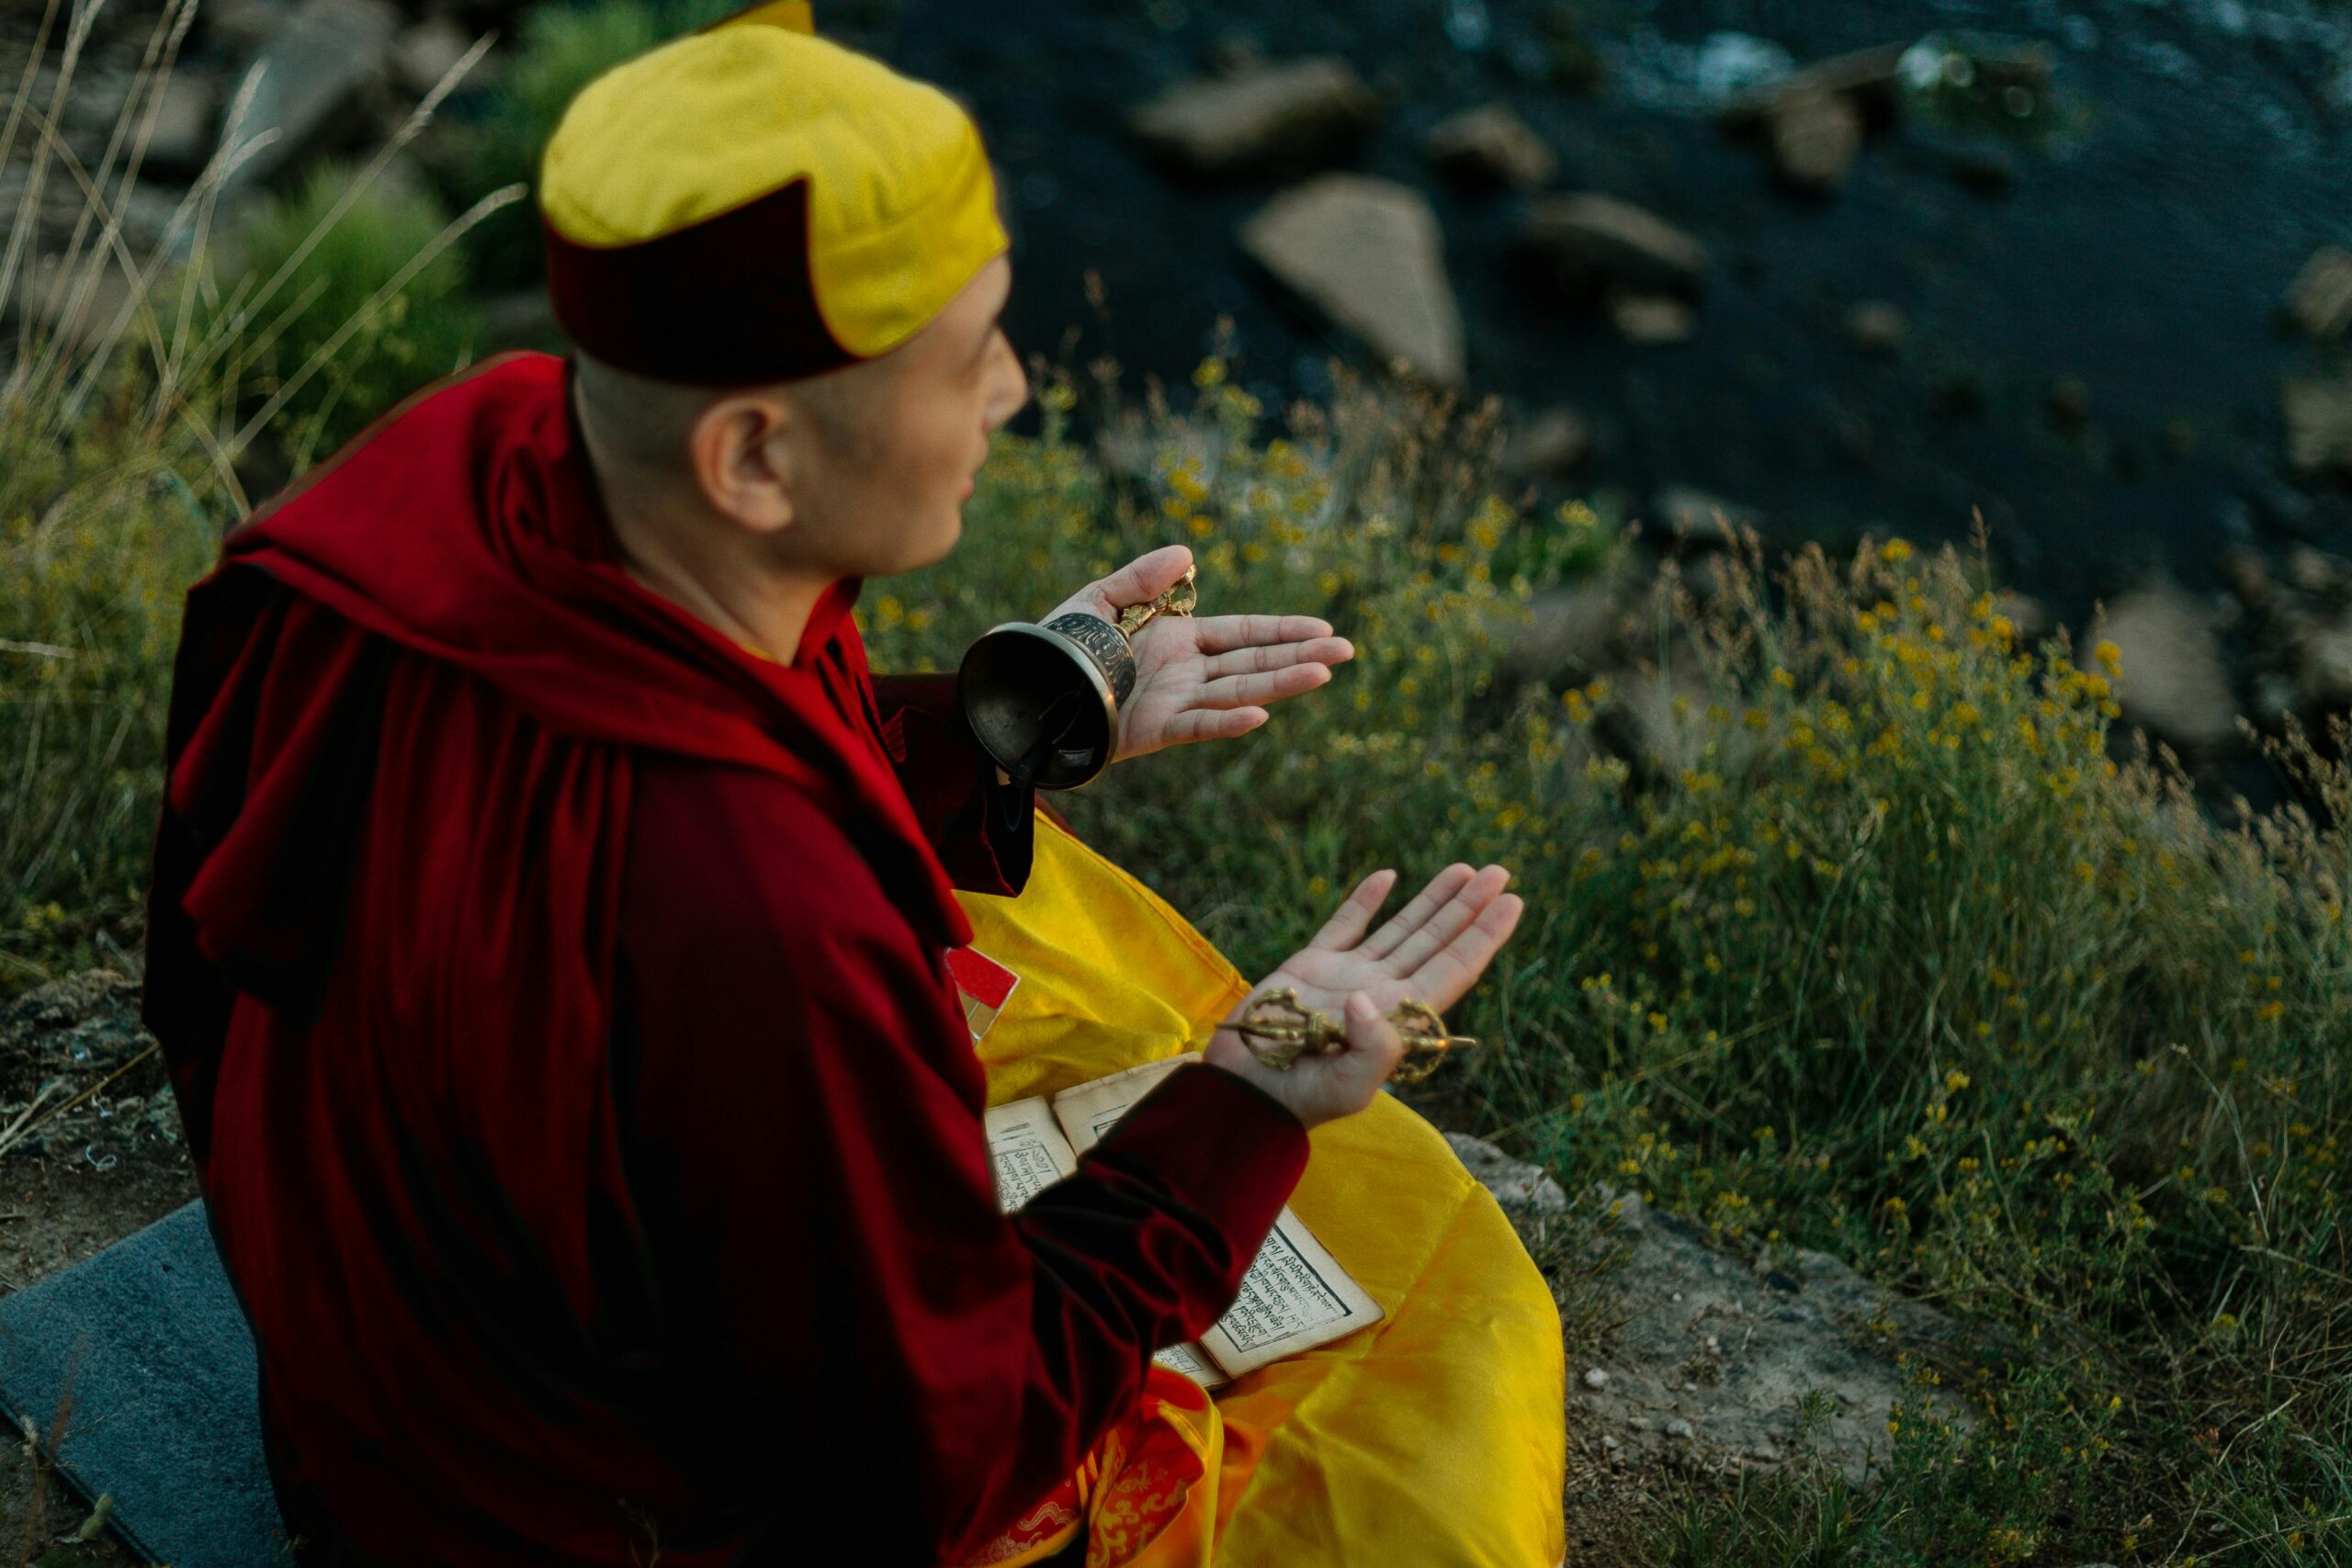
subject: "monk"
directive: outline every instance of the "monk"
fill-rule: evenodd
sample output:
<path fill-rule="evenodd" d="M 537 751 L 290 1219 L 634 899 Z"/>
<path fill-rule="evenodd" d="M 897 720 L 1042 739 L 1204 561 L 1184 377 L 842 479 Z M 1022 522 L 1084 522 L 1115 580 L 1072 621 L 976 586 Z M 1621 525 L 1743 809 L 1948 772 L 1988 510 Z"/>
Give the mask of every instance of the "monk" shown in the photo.
<path fill-rule="evenodd" d="M 1374 871 L 1260 990 L 1284 985 L 1345 1024 L 1345 1048 L 1278 1073 L 1212 1017 L 1198 1049 L 1057 1184 L 1011 1217 L 998 1212 L 981 1127 L 989 1086 L 946 961 L 972 940 L 974 898 L 1022 914 L 1044 813 L 974 742 L 945 676 L 873 677 L 850 614 L 865 580 L 931 565 L 956 548 L 975 472 L 1028 389 L 997 321 L 1012 276 L 986 157 L 953 101 L 813 36 L 788 5 L 667 45 L 584 91 L 548 149 L 540 191 L 553 300 L 576 355 L 506 355 L 423 391 L 243 524 L 188 601 L 169 721 L 169 793 L 156 848 L 144 1010 L 166 1053 L 218 1246 L 256 1339 L 266 1453 L 283 1517 L 304 1564 L 546 1565 L 1137 1562 L 1192 1495 L 1201 1562 L 1238 1498 L 1165 1436 L 1216 1419 L 1204 1395 L 1150 1359 L 1214 1323 L 1309 1162 L 1310 1130 L 1362 1122 L 1399 1057 L 1396 1003 L 1454 1003 L 1510 937 L 1521 910 L 1503 867 L 1451 866 L 1383 922 L 1394 872 Z M 1275 614 L 1156 619 L 1135 637 L 1140 680 L 1121 714 L 1117 757 L 1244 735 L 1353 653 L 1320 619 Z M 1173 584 L 1191 557 L 1170 546 L 1080 589 L 1059 605 L 1111 617 Z M 1162 1514 L 1114 1529 L 1102 1500 L 1173 1454 Z"/>

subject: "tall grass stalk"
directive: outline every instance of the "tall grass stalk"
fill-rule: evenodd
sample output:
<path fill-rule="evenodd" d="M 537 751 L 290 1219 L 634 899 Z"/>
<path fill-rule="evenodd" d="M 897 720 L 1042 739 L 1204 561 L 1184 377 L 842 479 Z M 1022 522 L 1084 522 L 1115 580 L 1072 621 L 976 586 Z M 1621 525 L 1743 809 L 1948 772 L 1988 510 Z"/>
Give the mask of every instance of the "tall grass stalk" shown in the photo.
<path fill-rule="evenodd" d="M 153 245 L 136 254 L 122 225 L 166 85 L 195 13 L 194 0 L 167 0 L 146 39 L 123 106 L 95 162 L 85 164 L 59 130 L 59 116 L 88 51 L 101 7 L 85 0 L 62 12 L 53 0 L 41 19 L 34 52 L 0 121 L 0 161 L 21 159 L 26 184 L 0 245 L 0 299 L 17 302 L 16 328 L 0 369 L 0 993 L 98 959 L 125 964 L 137 947 L 145 865 L 160 786 L 162 720 L 183 592 L 211 565 L 221 536 L 248 505 L 241 461 L 265 434 L 307 462 L 300 434 L 348 412 L 306 402 L 326 368 L 361 330 L 379 333 L 417 277 L 473 225 L 522 193 L 495 191 L 405 255 L 366 259 L 376 271 L 349 315 L 317 331 L 300 365 L 258 393 L 240 383 L 286 313 L 281 292 L 486 50 L 481 41 L 435 86 L 309 231 L 262 276 L 236 279 L 222 300 L 209 246 L 228 177 L 277 133 L 244 134 L 257 78 L 248 75 L 230 107 L 221 142 Z M 44 103 L 30 91 L 54 42 L 58 81 Z M 56 222 L 44 197 L 64 184 L 80 205 Z M 121 301 L 100 318 L 111 275 L 122 287 Z"/>

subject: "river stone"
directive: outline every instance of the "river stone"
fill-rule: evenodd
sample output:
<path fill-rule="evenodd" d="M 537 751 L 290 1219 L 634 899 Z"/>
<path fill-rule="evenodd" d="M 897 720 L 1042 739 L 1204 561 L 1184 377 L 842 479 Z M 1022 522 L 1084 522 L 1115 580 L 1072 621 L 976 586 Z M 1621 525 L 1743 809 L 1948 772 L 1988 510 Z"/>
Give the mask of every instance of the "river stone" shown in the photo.
<path fill-rule="evenodd" d="M 1372 126 L 1377 116 L 1377 101 L 1353 68 L 1339 57 L 1311 57 L 1294 61 L 1246 66 L 1232 75 L 1181 82 L 1132 113 L 1129 128 L 1155 153 L 1188 173 L 1214 176 L 1237 173 L 1261 164 L 1304 164 L 1333 156 Z"/>
<path fill-rule="evenodd" d="M 1506 476 L 1523 480 L 1566 477 L 1580 467 L 1591 452 L 1595 441 L 1589 423 L 1573 409 L 1559 407 L 1541 411 L 1514 431 L 1498 459 L 1498 469 Z"/>
<path fill-rule="evenodd" d="M 1446 274 L 1438 220 L 1426 199 L 1408 186 L 1378 176 L 1329 173 L 1281 195 L 1244 223 L 1239 237 L 1244 251 L 1273 275 L 1387 359 L 1400 359 L 1440 386 L 1459 386 L 1464 378 L 1464 332 L 1460 311 Z"/>
<path fill-rule="evenodd" d="M 1864 300 L 1849 308 L 1845 320 L 1846 330 L 1856 346 L 1866 353 L 1877 355 L 1894 354 L 1902 347 L 1907 330 L 1907 321 L 1898 307 L 1884 300 Z"/>
<path fill-rule="evenodd" d="M 237 130 L 240 142 L 274 129 L 278 135 L 238 167 L 228 184 L 246 187 L 296 168 L 349 130 L 367 89 L 385 79 L 400 15 L 383 0 L 304 0 L 266 39 L 256 60 L 263 70 L 248 113 Z"/>
<path fill-rule="evenodd" d="M 2285 562 L 2286 579 L 2297 592 L 2326 602 L 2331 607 L 2341 606 L 2352 592 L 2352 571 L 2346 561 L 2305 544 L 2290 548 Z"/>
<path fill-rule="evenodd" d="M 1440 172 L 1464 184 L 1533 189 L 1548 183 L 1557 164 L 1554 152 L 1542 138 L 1508 105 L 1493 102 L 1448 118 L 1430 130 L 1426 146 L 1427 154 Z"/>
<path fill-rule="evenodd" d="M 2311 377 L 2290 378 L 2282 384 L 2281 399 L 2289 464 L 2299 475 L 2314 476 L 2332 469 L 2352 478 L 2352 374 L 2331 378 Z"/>
<path fill-rule="evenodd" d="M 1672 295 L 1620 291 L 1611 296 L 1609 306 L 1610 319 L 1621 336 L 1630 343 L 1647 345 L 1673 344 L 1688 342 L 1697 334 L 1697 312 L 1688 300 Z"/>
<path fill-rule="evenodd" d="M 2007 620 L 2013 629 L 2015 646 L 2030 650 L 2052 632 L 2055 625 L 2054 615 L 2043 601 L 2017 590 L 2002 590 L 1996 597 L 1994 615 Z"/>
<path fill-rule="evenodd" d="M 1747 129 L 1762 123 L 1787 99 L 1826 92 L 1849 99 L 1875 121 L 1889 117 L 1896 101 L 1900 63 L 1908 45 L 1893 44 L 1858 51 L 1817 62 L 1770 84 L 1735 96 L 1723 110 L 1721 119 L 1731 130 Z"/>
<path fill-rule="evenodd" d="M 2233 735 L 2237 706 L 2226 673 L 2212 609 L 2168 582 L 2161 582 L 2127 593 L 2109 606 L 2076 658 L 2085 668 L 2098 668 L 2086 650 L 2101 639 L 2113 641 L 2120 657 L 2120 671 L 2112 681 L 2123 718 L 2183 749 L 2207 749 L 2220 746 Z"/>
<path fill-rule="evenodd" d="M 219 85 L 214 78 L 187 65 L 175 68 L 164 85 L 146 149 L 145 171 L 157 175 L 192 177 L 200 172 L 216 149 L 216 118 L 220 102 Z"/>
<path fill-rule="evenodd" d="M 1585 293 L 1599 286 L 1617 286 L 1634 293 L 1696 294 L 1706 272 L 1707 255 L 1703 245 L 1690 234 L 1634 204 L 1603 195 L 1587 193 L 1535 198 L 1520 238 L 1524 247 L 1545 263 L 1562 288 L 1571 293 Z"/>
<path fill-rule="evenodd" d="M 1677 776 L 1700 765 L 1713 739 L 1704 711 L 1719 695 L 1699 666 L 1698 651 L 1685 639 L 1674 645 L 1665 669 L 1654 666 L 1603 672 L 1616 691 L 1615 710 L 1623 718 L 1605 718 L 1601 739 L 1636 770 L 1656 776 Z M 1733 777 L 1754 751 L 1754 732 L 1741 728 L 1729 731 L 1710 765 Z"/>
<path fill-rule="evenodd" d="M 1861 113 L 1849 96 L 1823 89 L 1782 96 L 1768 116 L 1768 130 L 1775 168 L 1783 183 L 1805 194 L 1828 195 L 1844 186 L 1860 150 L 1863 128 Z"/>
<path fill-rule="evenodd" d="M 1571 582 L 1537 589 L 1527 603 L 1527 620 L 1513 632 L 1498 663 L 1508 677 L 1522 680 L 1565 677 L 1579 684 L 1610 664 L 1618 649 L 1620 626 L 1630 606 L 1634 582 L 1631 572 L 1622 568 Z"/>
<path fill-rule="evenodd" d="M 1523 1218 L 1565 1213 L 1569 1203 L 1566 1193 L 1556 1181 L 1538 1166 L 1510 1158 L 1493 1145 L 1462 1133 L 1446 1133 L 1445 1139 L 1470 1175 L 1491 1192 L 1506 1212 Z"/>
<path fill-rule="evenodd" d="M 2344 334 L 2352 325 L 2352 252 L 2337 246 L 2325 246 L 2313 253 L 2300 272 L 2290 288 L 2288 308 L 2292 321 L 2309 337 L 2324 343 Z"/>
<path fill-rule="evenodd" d="M 2342 619 L 2307 628 L 2298 639 L 2296 682 L 2299 708 L 2340 707 L 2352 704 L 2352 621 Z"/>
<path fill-rule="evenodd" d="M 435 16 L 402 29 L 393 50 L 393 67 L 401 88 L 419 98 L 431 92 L 467 52 L 473 39 L 447 17 Z"/>
<path fill-rule="evenodd" d="M 1668 541 L 1680 538 L 1698 547 L 1729 546 L 1743 529 L 1754 528 L 1761 535 L 1765 520 L 1761 512 L 1689 485 L 1671 484 L 1662 487 L 1655 496 L 1652 509 L 1657 524 Z"/>

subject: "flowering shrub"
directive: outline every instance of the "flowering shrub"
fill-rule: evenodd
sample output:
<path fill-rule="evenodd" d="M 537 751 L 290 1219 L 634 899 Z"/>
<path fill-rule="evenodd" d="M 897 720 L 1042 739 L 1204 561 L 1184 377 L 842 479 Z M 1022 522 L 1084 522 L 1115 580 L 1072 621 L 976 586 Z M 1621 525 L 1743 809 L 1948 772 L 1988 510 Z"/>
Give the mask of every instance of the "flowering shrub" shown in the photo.
<path fill-rule="evenodd" d="M 865 602 L 876 666 L 946 666 L 994 620 L 1037 616 L 1079 584 L 1159 544 L 1190 542 L 1201 564 L 1202 608 L 1321 614 L 1359 649 L 1327 690 L 1283 705 L 1243 740 L 1159 754 L 1057 800 L 1085 836 L 1169 895 L 1250 974 L 1284 957 L 1363 874 L 1394 863 L 1410 886 L 1453 859 L 1507 863 L 1529 906 L 1517 938 L 1452 1022 L 1487 1042 L 1453 1087 L 1494 1129 L 1577 1182 L 1605 1179 L 1682 1209 L 1732 1247 L 1821 1247 L 2009 1337 L 2012 1380 L 1978 1392 L 1995 1423 L 1937 1462 L 1948 1513 L 1921 1515 L 1909 1484 L 1859 1495 L 1837 1529 L 1781 1522 L 1792 1553 L 1867 1538 L 1892 1561 L 2022 1561 L 2063 1539 L 2076 1554 L 2160 1561 L 2218 1527 L 2245 1562 L 2351 1548 L 2352 1276 L 2340 1165 L 2352 1100 L 2352 1004 L 2342 911 L 2352 864 L 2343 833 L 2301 811 L 2218 824 L 2171 765 L 2114 735 L 2117 650 L 2023 646 L 1992 597 L 1982 557 L 1872 541 L 1844 562 L 1807 550 L 1770 582 L 1750 539 L 1702 609 L 1667 575 L 1640 614 L 1651 666 L 1563 689 L 1506 682 L 1504 653 L 1537 589 L 1609 563 L 1623 546 L 1586 509 L 1522 515 L 1493 486 L 1490 416 L 1445 402 L 1355 391 L 1259 442 L 1260 409 L 1209 362 L 1191 411 L 1142 410 L 1090 452 L 1070 435 L 1071 385 L 1048 385 L 1043 437 L 1002 440 L 952 558 Z M 2277 759 L 2340 822 L 2352 778 L 2295 738 Z M 1957 1557 L 1903 1555 L 1963 1517 L 1991 1521 Z M 2092 1433 L 2081 1412 L 2131 1393 Z M 1898 1442 L 1896 1469 L 1933 1458 Z"/>

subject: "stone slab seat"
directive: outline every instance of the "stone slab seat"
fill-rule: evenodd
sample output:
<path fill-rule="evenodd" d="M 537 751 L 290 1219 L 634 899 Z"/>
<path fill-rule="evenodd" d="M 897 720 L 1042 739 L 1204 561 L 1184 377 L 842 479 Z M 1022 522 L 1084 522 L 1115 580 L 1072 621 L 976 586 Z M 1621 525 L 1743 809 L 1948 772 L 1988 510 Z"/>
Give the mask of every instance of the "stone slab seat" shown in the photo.
<path fill-rule="evenodd" d="M 288 1560 L 261 1446 L 255 1357 L 248 1329 L 215 1249 L 202 1203 L 195 1201 L 85 1261 L 0 1300 L 0 1402 L 12 1427 L 29 1416 L 45 1441 L 69 1381 L 73 1401 L 57 1469 L 86 1504 L 111 1494 L 111 1522 L 135 1551 L 175 1568 L 264 1568 Z M 52 1509 L 52 1522 L 71 1529 L 73 1509 Z"/>

